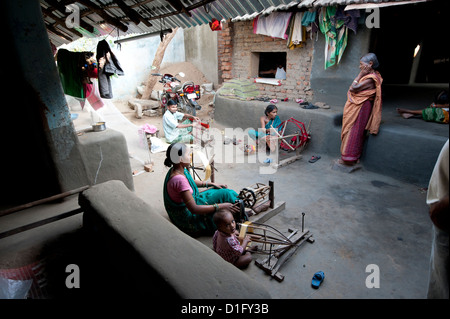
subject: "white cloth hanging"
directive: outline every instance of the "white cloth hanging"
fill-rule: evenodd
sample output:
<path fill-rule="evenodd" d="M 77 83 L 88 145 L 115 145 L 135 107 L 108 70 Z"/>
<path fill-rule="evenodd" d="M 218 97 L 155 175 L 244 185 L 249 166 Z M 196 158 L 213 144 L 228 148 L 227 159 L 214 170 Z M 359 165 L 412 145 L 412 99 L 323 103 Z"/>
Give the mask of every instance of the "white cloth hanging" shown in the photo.
<path fill-rule="evenodd" d="M 303 32 L 302 27 L 303 29 L 301 22 L 302 22 L 303 12 L 297 12 L 295 15 L 294 19 L 294 23 L 292 32 L 292 36 L 291 40 L 294 45 L 297 45 L 304 41 L 303 36 Z"/>
<path fill-rule="evenodd" d="M 284 12 L 274 12 L 267 16 L 260 16 L 256 18 L 254 29 L 254 33 L 283 39 L 287 39 L 288 35 L 286 34 L 289 23 L 292 13 Z"/>

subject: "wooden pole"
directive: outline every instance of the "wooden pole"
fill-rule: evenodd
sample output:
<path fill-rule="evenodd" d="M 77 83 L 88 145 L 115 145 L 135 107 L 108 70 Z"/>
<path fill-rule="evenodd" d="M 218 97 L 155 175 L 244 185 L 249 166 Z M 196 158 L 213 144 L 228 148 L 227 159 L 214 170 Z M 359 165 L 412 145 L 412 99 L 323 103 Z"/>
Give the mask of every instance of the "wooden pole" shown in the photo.
<path fill-rule="evenodd" d="M 46 198 L 35 201 L 7 209 L 7 210 L 0 211 L 0 217 L 3 216 L 22 210 L 53 201 L 59 199 L 78 193 L 79 193 L 89 188 L 89 186 L 84 186 L 79 188 L 59 194 Z"/>
<path fill-rule="evenodd" d="M 270 208 L 273 209 L 274 207 L 274 183 L 273 181 L 269 181 L 270 190 L 269 194 L 270 204 Z"/>

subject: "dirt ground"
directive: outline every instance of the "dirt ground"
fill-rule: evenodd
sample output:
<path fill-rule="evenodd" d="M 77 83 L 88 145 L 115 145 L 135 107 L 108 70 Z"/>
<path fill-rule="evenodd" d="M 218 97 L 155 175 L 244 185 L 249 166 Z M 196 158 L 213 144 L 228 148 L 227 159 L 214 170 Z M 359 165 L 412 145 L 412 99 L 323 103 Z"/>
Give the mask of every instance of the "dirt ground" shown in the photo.
<path fill-rule="evenodd" d="M 186 62 L 182 62 L 180 63 L 173 64 L 164 67 L 158 72 L 162 74 L 171 74 L 175 77 L 177 73 L 181 72 L 186 73 L 184 77 L 177 76 L 183 83 L 187 81 L 192 81 L 197 85 L 201 85 L 206 83 L 210 83 L 202 72 L 197 69 L 192 63 Z M 114 104 L 129 121 L 138 126 L 141 126 L 147 124 L 153 125 L 160 129 L 163 135 L 162 124 L 162 114 L 152 117 L 144 115 L 140 119 L 136 117 L 134 109 L 130 107 L 127 100 L 113 100 Z M 201 110 L 197 111 L 197 115 L 201 120 L 203 122 L 210 122 L 213 118 L 214 109 L 212 105 L 214 98 L 214 91 L 219 88 L 214 88 L 212 93 L 203 92 L 200 99 L 197 102 L 202 106 Z M 161 83 L 157 82 L 154 88 L 155 91 L 163 90 L 163 86 Z M 135 98 L 141 98 L 138 94 Z"/>
<path fill-rule="evenodd" d="M 267 183 L 269 179 L 274 182 L 276 201 L 286 202 L 286 209 L 269 220 L 268 224 L 281 230 L 291 227 L 298 228 L 302 225 L 302 212 L 306 213 L 306 226 L 314 234 L 315 244 L 304 244 L 281 270 L 286 279 L 282 284 L 269 278 L 253 262 L 245 271 L 252 279 L 260 281 L 274 298 L 309 298 L 313 299 L 336 298 L 426 298 L 431 242 L 431 223 L 428 216 L 425 201 L 426 192 L 414 185 L 362 169 L 355 173 L 347 174 L 332 169 L 333 158 L 326 154 L 317 162 L 312 164 L 307 161 L 313 153 L 307 148 L 301 159 L 281 169 L 269 176 L 260 174 L 259 165 L 248 163 L 223 163 L 217 166 L 217 182 L 223 183 L 236 190 L 260 182 Z M 82 236 L 82 216 L 80 214 L 60 221 L 18 234 L 0 242 L 0 269 L 15 268 L 30 264 L 38 258 L 48 255 L 57 257 L 57 263 L 50 263 L 48 272 L 60 265 L 89 263 L 89 259 L 83 253 Z M 149 204 L 151 208 L 165 216 L 162 199 L 162 181 L 168 169 L 163 165 L 165 152 L 152 154 L 152 159 L 155 163 L 154 172 L 140 174 L 133 177 L 136 195 Z M 129 121 L 138 126 L 148 123 L 159 128 L 162 135 L 162 116 L 136 118 L 135 112 L 128 104 L 128 100 L 113 100 L 114 105 Z M 214 94 L 204 94 L 198 103 L 203 107 L 197 114 L 204 123 L 214 117 L 214 107 L 209 105 L 214 99 Z M 376 264 L 381 272 L 381 288 L 369 289 L 365 283 L 368 275 L 366 266 Z M 22 224 L 32 222 L 31 218 L 41 218 L 51 214 L 50 205 L 44 205 L 39 211 L 31 210 L 17 216 Z M 311 288 L 311 276 L 318 270 L 323 270 L 327 277 L 319 291 Z M 76 194 L 60 205 L 67 205 L 66 211 L 78 207 Z M 235 152 L 236 145 L 222 145 L 228 152 Z M 62 272 L 63 279 L 56 277 L 57 283 L 64 283 L 66 274 Z M 201 242 L 211 245 L 211 238 L 201 238 Z M 199 79 L 193 83 L 203 84 Z M 218 123 L 213 123 L 213 127 L 218 127 Z"/>
<path fill-rule="evenodd" d="M 114 100 L 113 103 L 122 114 L 131 122 L 137 126 L 141 126 L 145 124 L 153 125 L 160 129 L 163 135 L 162 124 L 162 113 L 157 116 L 149 116 L 143 115 L 142 118 L 137 118 L 135 110 L 130 107 L 127 100 Z M 201 105 L 202 109 L 197 111 L 197 115 L 203 123 L 213 119 L 214 107 L 208 105 L 213 101 L 214 95 L 212 94 L 204 94 L 197 102 Z"/>

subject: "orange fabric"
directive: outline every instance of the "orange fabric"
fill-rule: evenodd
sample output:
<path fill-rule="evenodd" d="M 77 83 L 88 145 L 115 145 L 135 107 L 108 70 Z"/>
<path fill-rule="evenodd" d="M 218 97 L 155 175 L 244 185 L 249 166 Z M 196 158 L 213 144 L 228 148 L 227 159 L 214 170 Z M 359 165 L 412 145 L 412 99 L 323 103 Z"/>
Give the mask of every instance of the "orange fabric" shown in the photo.
<path fill-rule="evenodd" d="M 359 92 L 352 92 L 349 90 L 347 94 L 347 101 L 344 107 L 341 137 L 342 142 L 341 147 L 341 152 L 345 147 L 347 137 L 355 122 L 359 114 L 361 107 L 365 101 L 374 98 L 374 101 L 372 111 L 365 129 L 369 131 L 371 135 L 378 133 L 381 120 L 382 107 L 381 86 L 383 80 L 379 72 L 376 71 L 365 76 L 359 81 L 363 81 L 370 78 L 374 80 L 375 84 L 375 89 L 361 91 Z"/>

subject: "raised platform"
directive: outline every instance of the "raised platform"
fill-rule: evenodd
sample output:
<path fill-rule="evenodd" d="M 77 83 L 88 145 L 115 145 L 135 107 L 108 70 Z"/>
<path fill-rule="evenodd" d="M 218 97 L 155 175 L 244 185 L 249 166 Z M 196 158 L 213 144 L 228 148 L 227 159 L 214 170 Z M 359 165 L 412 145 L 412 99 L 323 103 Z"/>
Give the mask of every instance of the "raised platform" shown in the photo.
<path fill-rule="evenodd" d="M 364 169 L 393 177 L 400 180 L 426 187 L 440 150 L 449 137 L 449 125 L 427 122 L 417 118 L 405 120 L 396 111 L 397 107 L 407 107 L 415 109 L 423 108 L 432 102 L 433 97 L 432 93 L 438 89 L 411 87 L 387 87 L 383 94 L 383 111 L 381 127 L 378 136 L 370 135 L 366 140 L 361 163 Z M 312 138 L 307 148 L 315 154 L 326 154 L 340 158 L 340 139 L 343 105 L 336 105 L 322 97 L 322 101 L 330 105 L 330 109 L 304 109 L 294 102 L 277 102 L 278 114 L 282 121 L 291 117 L 303 122 L 307 125 L 311 122 L 310 129 Z M 253 101 L 242 101 L 224 98 L 217 94 L 215 100 L 215 120 L 224 127 L 241 128 L 257 128 L 260 118 L 269 102 Z M 287 129 L 286 133 L 291 133 Z"/>
<path fill-rule="evenodd" d="M 109 293 L 131 298 L 145 298 L 149 300 L 165 298 L 194 298 L 221 299 L 226 298 L 237 299 L 244 298 L 248 299 L 271 298 L 265 288 L 234 266 L 224 260 L 212 250 L 179 230 L 126 187 L 122 181 L 110 181 L 93 186 L 79 195 L 80 206 L 84 209 L 83 226 L 92 236 L 92 245 L 98 246 L 98 260 L 90 260 L 91 269 L 95 264 L 98 268 L 107 267 L 114 276 L 112 283 L 113 291 L 108 291 L 108 287 L 95 287 L 94 281 L 90 282 L 93 290 L 99 289 L 103 297 Z"/>

